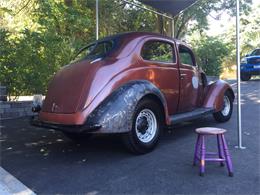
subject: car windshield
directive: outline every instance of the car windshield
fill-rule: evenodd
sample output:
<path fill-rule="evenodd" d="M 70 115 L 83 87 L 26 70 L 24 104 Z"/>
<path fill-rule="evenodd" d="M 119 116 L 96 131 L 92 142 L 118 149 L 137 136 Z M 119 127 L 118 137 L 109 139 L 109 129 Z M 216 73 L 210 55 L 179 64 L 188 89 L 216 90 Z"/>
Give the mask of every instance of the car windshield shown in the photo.
<path fill-rule="evenodd" d="M 251 56 L 256 56 L 260 55 L 260 49 L 257 49 L 253 51 L 250 55 Z"/>
<path fill-rule="evenodd" d="M 113 40 L 110 40 L 106 41 L 96 42 L 86 46 L 81 49 L 80 50 L 77 54 L 75 58 L 74 58 L 72 62 L 80 61 L 83 60 L 87 59 L 94 60 L 98 58 L 102 58 L 104 57 L 113 49 L 114 45 L 114 41 Z"/>

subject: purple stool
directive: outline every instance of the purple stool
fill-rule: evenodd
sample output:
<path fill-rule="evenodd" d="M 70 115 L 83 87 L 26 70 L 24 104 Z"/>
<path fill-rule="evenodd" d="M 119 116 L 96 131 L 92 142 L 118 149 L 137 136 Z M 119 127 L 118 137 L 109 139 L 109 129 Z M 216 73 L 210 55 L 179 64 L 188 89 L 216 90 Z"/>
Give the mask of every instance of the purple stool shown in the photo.
<path fill-rule="evenodd" d="M 205 170 L 205 162 L 207 161 L 220 162 L 220 166 L 224 166 L 225 161 L 228 171 L 230 177 L 233 177 L 233 170 L 231 158 L 229 152 L 226 141 L 225 142 L 224 133 L 227 131 L 224 129 L 209 127 L 205 127 L 203 128 L 198 128 L 197 127 L 196 132 L 198 135 L 195 148 L 194 158 L 193 165 L 195 166 L 198 160 L 200 164 L 200 176 L 204 176 Z M 207 137 L 209 135 L 217 135 L 218 151 L 218 153 L 206 152 L 205 139 L 206 135 Z M 218 158 L 213 156 L 218 154 Z"/>

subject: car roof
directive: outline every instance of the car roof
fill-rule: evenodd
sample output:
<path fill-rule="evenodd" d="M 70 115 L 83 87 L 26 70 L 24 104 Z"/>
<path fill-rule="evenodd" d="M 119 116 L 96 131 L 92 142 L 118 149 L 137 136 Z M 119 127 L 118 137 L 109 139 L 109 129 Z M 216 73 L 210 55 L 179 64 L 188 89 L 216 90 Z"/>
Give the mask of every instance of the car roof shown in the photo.
<path fill-rule="evenodd" d="M 97 41 L 104 41 L 113 39 L 122 38 L 130 38 L 132 39 L 144 37 L 151 37 L 149 36 L 160 38 L 167 39 L 171 41 L 174 41 L 179 44 L 182 44 L 189 47 L 189 45 L 187 45 L 187 43 L 177 39 L 167 36 L 158 33 L 146 32 L 123 32 L 125 33 L 120 33 L 113 35 L 105 37 Z"/>

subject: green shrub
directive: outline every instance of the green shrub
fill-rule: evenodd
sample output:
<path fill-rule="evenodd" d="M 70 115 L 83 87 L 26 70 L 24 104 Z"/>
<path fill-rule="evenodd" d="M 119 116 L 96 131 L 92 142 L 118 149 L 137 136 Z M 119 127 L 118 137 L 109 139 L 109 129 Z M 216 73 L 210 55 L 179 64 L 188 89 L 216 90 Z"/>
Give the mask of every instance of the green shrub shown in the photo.
<path fill-rule="evenodd" d="M 217 37 L 210 37 L 206 36 L 192 43 L 194 51 L 196 55 L 197 59 L 196 59 L 199 66 L 204 70 L 207 75 L 214 76 L 219 76 L 222 71 L 222 64 L 226 57 L 229 56 L 229 50 L 227 45 Z"/>

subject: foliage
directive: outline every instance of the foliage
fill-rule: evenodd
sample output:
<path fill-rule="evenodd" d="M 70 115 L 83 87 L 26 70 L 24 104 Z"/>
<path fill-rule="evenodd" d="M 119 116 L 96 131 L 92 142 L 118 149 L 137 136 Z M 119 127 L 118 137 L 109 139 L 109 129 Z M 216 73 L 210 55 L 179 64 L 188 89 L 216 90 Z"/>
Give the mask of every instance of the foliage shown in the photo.
<path fill-rule="evenodd" d="M 242 33 L 241 31 L 242 42 L 241 55 L 244 56 L 249 53 L 256 48 L 260 48 L 260 25 L 259 27 L 260 21 L 260 14 L 259 16 L 260 8 L 260 4 L 257 8 L 256 6 L 252 11 L 252 14 L 248 15 L 242 15 L 241 20 L 241 25 Z"/>
<path fill-rule="evenodd" d="M 236 0 L 199 0 L 193 5 L 177 16 L 175 18 L 175 37 L 178 38 L 183 38 L 185 35 L 189 35 L 195 31 L 197 31 L 201 32 L 208 29 L 208 23 L 207 16 L 212 17 L 216 19 L 218 19 L 223 12 L 226 11 L 232 16 L 236 13 Z M 242 12 L 246 15 L 248 15 L 251 9 L 252 0 L 240 0 L 241 4 L 241 12 Z M 217 16 L 212 16 L 213 12 L 217 14 Z"/>
<path fill-rule="evenodd" d="M 45 93 L 49 81 L 56 71 L 62 66 L 70 62 L 72 58 L 79 49 L 89 43 L 95 40 L 95 9 L 95 1 L 65 0 L 53 0 L 43 1 L 29 0 L 25 1 L 21 0 L 2 0 L 0 12 L 0 19 L 1 29 L 0 34 L 1 38 L 0 57 L 0 83 L 8 87 L 8 92 L 13 95 L 27 95 L 37 93 Z M 155 28 L 156 22 L 156 18 L 148 12 L 141 12 L 136 7 L 117 1 L 111 1 L 105 0 L 100 2 L 100 37 L 127 31 L 151 31 Z"/>
<path fill-rule="evenodd" d="M 205 36 L 198 40 L 194 40 L 193 45 L 194 43 L 193 48 L 197 58 L 197 62 L 200 67 L 204 70 L 207 75 L 214 76 L 219 76 L 222 70 L 222 66 L 221 65 L 225 58 L 229 55 L 229 51 L 227 46 L 223 42 L 223 41 L 216 37 L 211 37 Z"/>
<path fill-rule="evenodd" d="M 240 27 L 240 44 L 241 48 L 240 55 L 240 60 L 247 54 L 251 53 L 254 49 L 259 48 L 260 48 L 260 25 L 259 27 L 260 19 L 260 15 L 258 14 L 260 11 L 260 4 L 252 9 L 252 11 L 248 16 L 245 12 L 241 14 Z M 228 28 L 227 32 L 224 32 L 221 36 L 221 38 L 226 45 L 227 45 L 229 51 L 229 55 L 224 59 L 223 66 L 229 70 L 231 70 L 232 66 L 236 64 L 236 37 L 235 24 L 231 24 Z"/>

